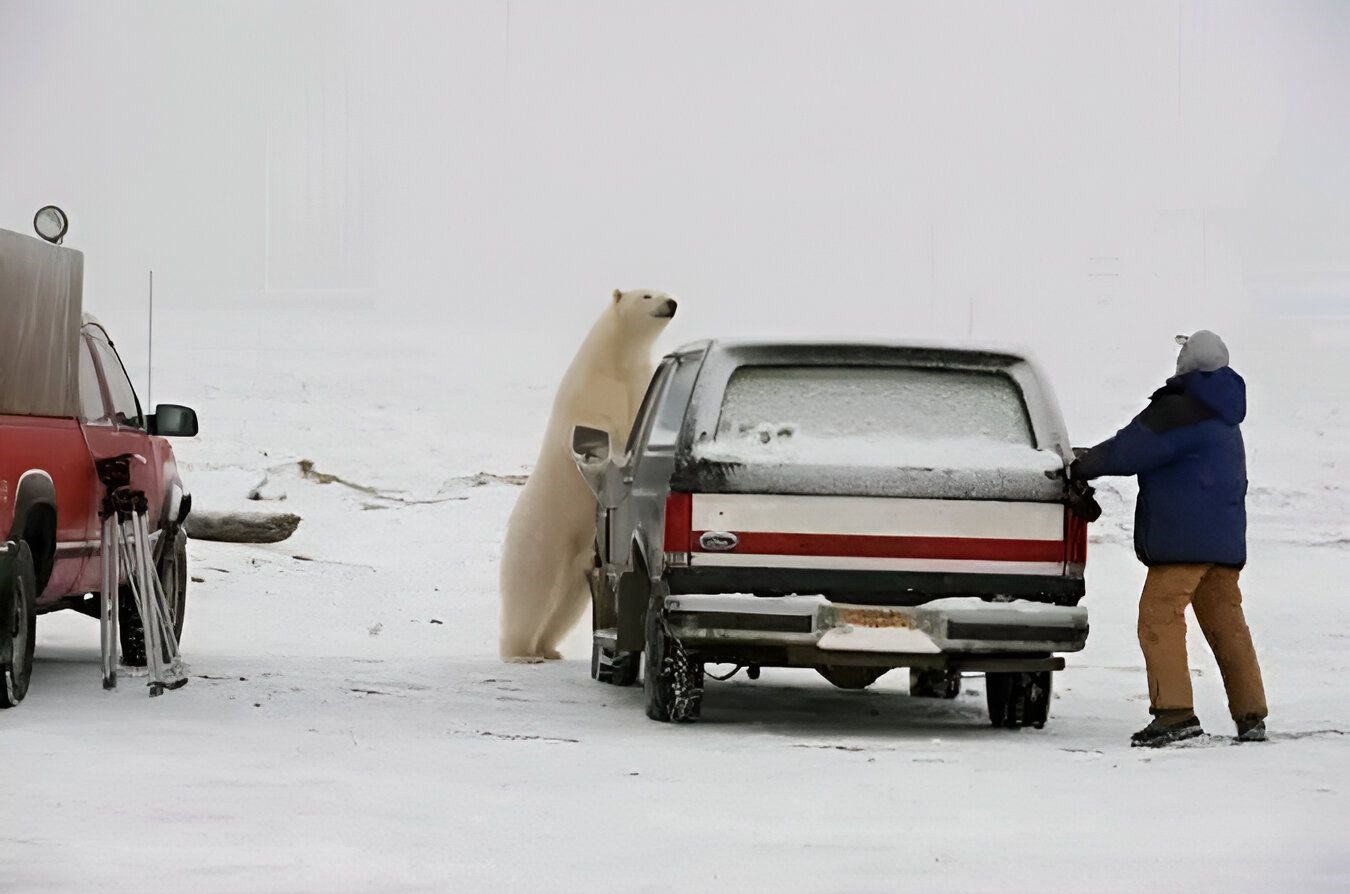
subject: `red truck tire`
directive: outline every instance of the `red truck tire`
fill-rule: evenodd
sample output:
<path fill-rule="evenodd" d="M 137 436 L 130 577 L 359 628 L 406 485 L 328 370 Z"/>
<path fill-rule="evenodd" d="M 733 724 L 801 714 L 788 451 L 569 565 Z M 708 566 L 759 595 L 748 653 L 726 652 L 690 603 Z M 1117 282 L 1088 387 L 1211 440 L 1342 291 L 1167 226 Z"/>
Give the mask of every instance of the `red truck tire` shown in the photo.
<path fill-rule="evenodd" d="M 26 696 L 31 677 L 35 642 L 37 583 L 32 553 L 26 542 L 19 540 L 17 557 L 9 585 L 0 594 L 0 709 L 14 707 Z"/>
<path fill-rule="evenodd" d="M 185 533 L 180 526 L 174 534 L 173 540 L 162 553 L 156 567 L 173 620 L 175 639 L 181 639 L 184 623 L 188 574 Z M 132 667 L 143 667 L 146 663 L 144 628 L 129 588 L 123 585 L 119 595 L 119 633 L 123 664 Z"/>

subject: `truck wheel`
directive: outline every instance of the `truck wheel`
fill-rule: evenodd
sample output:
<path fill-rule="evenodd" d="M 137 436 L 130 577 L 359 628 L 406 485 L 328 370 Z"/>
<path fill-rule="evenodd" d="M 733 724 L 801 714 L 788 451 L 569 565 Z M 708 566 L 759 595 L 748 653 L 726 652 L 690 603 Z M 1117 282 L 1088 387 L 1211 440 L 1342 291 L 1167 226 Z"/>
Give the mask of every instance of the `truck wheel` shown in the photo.
<path fill-rule="evenodd" d="M 887 672 L 890 668 L 821 665 L 816 667 L 818 673 L 836 687 L 847 690 L 860 690 L 865 689 Z"/>
<path fill-rule="evenodd" d="M 31 678 L 35 641 L 36 602 L 37 594 L 36 575 L 31 551 L 28 545 L 20 541 L 12 579 L 5 592 L 0 592 L 0 708 L 16 707 L 26 695 Z"/>
<path fill-rule="evenodd" d="M 993 726 L 1014 729 L 1030 726 L 1041 729 L 1048 720 L 1049 706 L 1052 689 L 1052 673 L 1048 671 L 1034 672 L 1012 672 L 986 673 L 986 690 L 990 721 Z"/>
<path fill-rule="evenodd" d="M 644 688 L 647 717 L 664 722 L 692 722 L 700 717 L 704 679 L 703 666 L 685 651 L 676 638 L 670 636 L 660 610 L 654 604 L 646 613 L 646 631 Z"/>
<path fill-rule="evenodd" d="M 960 694 L 961 684 L 961 675 L 959 671 L 939 668 L 935 669 L 910 669 L 910 696 L 915 697 L 954 699 Z"/>
<path fill-rule="evenodd" d="M 598 640 L 593 642 L 591 661 L 591 677 L 600 682 L 618 686 L 631 686 L 637 681 L 640 663 L 640 653 L 623 653 L 616 657 L 612 650 L 603 646 Z"/>
<path fill-rule="evenodd" d="M 175 536 L 172 549 L 165 549 L 161 554 L 157 571 L 173 621 L 174 637 L 181 639 L 185 616 L 188 574 L 186 547 L 186 534 L 180 527 Z M 132 667 L 144 667 L 146 663 L 144 628 L 129 586 L 122 586 L 119 596 L 119 635 L 123 664 Z"/>

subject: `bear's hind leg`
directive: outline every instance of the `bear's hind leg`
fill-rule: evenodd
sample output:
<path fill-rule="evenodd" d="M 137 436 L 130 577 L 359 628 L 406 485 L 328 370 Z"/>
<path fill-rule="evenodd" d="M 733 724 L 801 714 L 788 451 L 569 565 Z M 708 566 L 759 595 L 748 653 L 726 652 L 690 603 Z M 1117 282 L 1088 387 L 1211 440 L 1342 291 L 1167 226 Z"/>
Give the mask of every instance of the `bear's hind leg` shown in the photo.
<path fill-rule="evenodd" d="M 548 608 L 549 595 L 536 597 L 538 582 L 531 587 L 529 569 L 523 569 L 514 563 L 504 564 L 500 579 L 499 654 L 502 660 L 517 663 L 534 663 L 544 660 L 533 647 L 542 619 Z"/>
<path fill-rule="evenodd" d="M 558 659 L 562 657 L 558 649 L 560 642 L 576 625 L 584 613 L 589 597 L 587 590 L 573 585 L 559 601 L 554 612 L 541 632 L 535 645 L 537 653 L 549 659 Z"/>
<path fill-rule="evenodd" d="M 586 583 L 586 570 L 590 565 L 591 557 L 589 551 L 581 557 L 565 565 L 560 571 L 546 617 L 534 645 L 535 653 L 551 659 L 562 658 L 558 648 L 561 641 L 576 625 L 584 613 L 590 597 L 589 588 Z"/>
<path fill-rule="evenodd" d="M 517 663 L 535 663 L 544 659 L 533 651 L 533 641 L 535 637 L 533 619 L 519 617 L 522 613 L 520 607 L 512 605 L 510 600 L 503 599 L 500 618 L 499 655 L 502 660 Z"/>

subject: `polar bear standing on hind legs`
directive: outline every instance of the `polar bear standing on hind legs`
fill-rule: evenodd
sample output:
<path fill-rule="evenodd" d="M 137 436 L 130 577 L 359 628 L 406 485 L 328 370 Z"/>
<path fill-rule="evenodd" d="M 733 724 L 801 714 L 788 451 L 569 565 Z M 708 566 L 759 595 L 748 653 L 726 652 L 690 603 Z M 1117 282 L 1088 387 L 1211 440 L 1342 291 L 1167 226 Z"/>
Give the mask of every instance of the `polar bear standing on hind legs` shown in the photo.
<path fill-rule="evenodd" d="M 597 504 L 571 456 L 572 427 L 582 425 L 608 431 L 615 450 L 622 450 L 655 367 L 651 354 L 656 339 L 675 313 L 677 301 L 665 293 L 652 290 L 614 291 L 612 301 L 593 327 L 561 380 L 537 462 L 514 508 L 508 524 L 500 566 L 500 654 L 504 660 L 529 662 L 561 658 L 557 644 L 582 616 L 590 597 L 586 575 L 592 563 Z"/>

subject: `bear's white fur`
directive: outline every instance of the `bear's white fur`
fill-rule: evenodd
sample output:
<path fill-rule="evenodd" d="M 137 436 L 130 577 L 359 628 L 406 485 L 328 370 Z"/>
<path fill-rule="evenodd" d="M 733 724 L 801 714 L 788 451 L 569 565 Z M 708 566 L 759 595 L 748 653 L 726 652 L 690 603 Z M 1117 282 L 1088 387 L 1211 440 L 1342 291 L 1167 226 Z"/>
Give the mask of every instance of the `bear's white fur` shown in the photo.
<path fill-rule="evenodd" d="M 630 429 L 655 367 L 651 356 L 654 342 L 675 312 L 676 300 L 661 291 L 649 290 L 616 291 L 561 380 L 537 462 L 510 516 L 500 564 L 500 653 L 503 659 L 528 662 L 559 658 L 558 643 L 577 622 L 590 602 L 586 574 L 592 563 L 597 503 L 575 464 L 571 451 L 572 428 L 578 424 L 609 431 L 614 451 L 624 450 Z"/>

